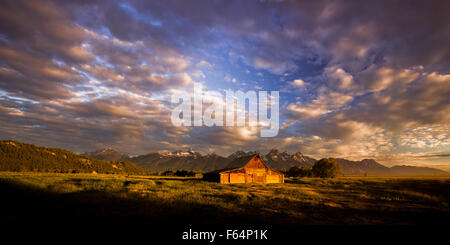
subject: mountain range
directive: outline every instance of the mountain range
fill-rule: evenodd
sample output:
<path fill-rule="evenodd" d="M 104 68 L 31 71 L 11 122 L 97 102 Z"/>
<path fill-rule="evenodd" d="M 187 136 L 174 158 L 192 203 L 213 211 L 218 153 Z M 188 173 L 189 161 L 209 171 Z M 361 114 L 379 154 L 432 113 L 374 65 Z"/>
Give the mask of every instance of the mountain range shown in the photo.
<path fill-rule="evenodd" d="M 192 149 L 182 150 L 171 152 L 167 151 L 151 153 L 132 157 L 126 154 L 110 149 L 104 149 L 99 151 L 89 152 L 82 154 L 93 158 L 109 161 L 115 161 L 119 160 L 132 162 L 141 167 L 147 170 L 154 171 L 161 171 L 182 169 L 203 172 L 207 172 L 220 169 L 233 168 L 233 164 L 234 160 L 247 156 L 256 154 L 259 152 L 251 151 L 247 152 L 241 151 L 237 151 L 226 157 L 211 153 L 204 155 Z M 350 175 L 430 175 L 449 174 L 439 169 L 425 167 L 403 166 L 386 167 L 372 159 L 366 159 L 359 161 L 355 161 L 339 158 L 335 159 L 340 164 L 343 174 Z M 303 166 L 312 167 L 317 160 L 313 158 L 303 155 L 300 151 L 292 154 L 286 151 L 280 151 L 276 149 L 272 149 L 266 154 L 261 156 L 265 163 L 274 170 L 286 170 L 295 166 Z"/>
<path fill-rule="evenodd" d="M 132 156 L 109 148 L 81 154 L 77 154 L 63 149 L 42 147 L 10 140 L 0 140 L 0 171 L 27 171 L 77 173 L 110 173 L 133 174 L 145 174 L 149 171 L 184 170 L 193 170 L 199 172 L 208 172 L 221 169 L 234 168 L 241 164 L 240 160 L 258 153 L 253 151 L 246 152 L 242 151 L 237 151 L 226 157 L 211 153 L 204 155 L 192 149 L 182 150 L 171 152 L 167 151 L 157 152 L 136 156 Z M 428 167 L 400 166 L 387 167 L 370 158 L 359 161 L 353 161 L 345 159 L 337 158 L 337 162 L 340 164 L 342 172 L 347 175 L 440 175 L 449 173 L 442 170 Z M 292 167 L 297 166 L 312 167 L 317 160 L 313 158 L 306 156 L 299 152 L 292 154 L 286 151 L 280 151 L 272 148 L 266 155 L 261 155 L 265 163 L 274 170 L 287 170 Z"/>

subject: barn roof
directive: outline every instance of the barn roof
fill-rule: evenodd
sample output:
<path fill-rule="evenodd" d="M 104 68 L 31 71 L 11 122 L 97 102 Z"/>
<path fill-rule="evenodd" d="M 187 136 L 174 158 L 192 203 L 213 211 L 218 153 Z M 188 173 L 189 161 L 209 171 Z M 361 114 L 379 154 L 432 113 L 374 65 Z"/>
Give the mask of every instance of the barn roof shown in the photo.
<path fill-rule="evenodd" d="M 252 154 L 254 155 L 249 155 L 240 157 L 235 159 L 228 164 L 226 168 L 227 169 L 241 168 L 245 166 L 248 162 L 258 154 Z"/>
<path fill-rule="evenodd" d="M 264 162 L 262 159 L 261 155 L 259 153 L 253 155 L 241 157 L 234 160 L 228 165 L 226 169 L 219 170 L 218 172 L 224 173 L 222 172 L 237 173 L 244 172 L 244 168 L 264 168 L 269 170 L 270 171 L 278 173 L 280 173 L 274 170 L 269 168 Z"/>

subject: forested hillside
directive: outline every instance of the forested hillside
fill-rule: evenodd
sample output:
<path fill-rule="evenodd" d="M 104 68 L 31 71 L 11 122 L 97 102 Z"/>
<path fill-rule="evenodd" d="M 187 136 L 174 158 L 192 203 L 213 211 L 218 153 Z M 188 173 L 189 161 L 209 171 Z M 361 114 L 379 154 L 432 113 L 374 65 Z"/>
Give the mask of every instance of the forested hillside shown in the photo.
<path fill-rule="evenodd" d="M 0 143 L 0 171 L 25 171 L 48 172 L 73 173 L 90 173 L 94 172 L 99 173 L 109 173 L 140 174 L 144 174 L 146 171 L 133 163 L 125 161 L 111 162 L 94 159 L 76 154 L 64 149 L 41 147 L 30 144 L 7 140 L 2 140 Z"/>

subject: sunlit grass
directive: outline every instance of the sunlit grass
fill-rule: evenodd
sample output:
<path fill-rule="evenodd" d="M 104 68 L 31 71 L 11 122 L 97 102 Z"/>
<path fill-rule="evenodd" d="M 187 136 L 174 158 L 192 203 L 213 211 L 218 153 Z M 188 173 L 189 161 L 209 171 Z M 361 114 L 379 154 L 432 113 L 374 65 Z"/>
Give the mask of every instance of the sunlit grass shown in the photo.
<path fill-rule="evenodd" d="M 249 216 L 268 216 L 279 215 L 284 222 L 296 222 L 300 219 L 307 219 L 317 223 L 378 223 L 383 222 L 383 217 L 369 219 L 362 214 L 346 216 L 341 212 L 363 212 L 380 210 L 387 211 L 409 210 L 449 212 L 450 186 L 450 177 L 410 177 L 406 178 L 384 177 L 343 177 L 334 179 L 302 178 L 287 179 L 285 184 L 223 184 L 207 182 L 193 178 L 146 176 L 105 175 L 95 174 L 22 173 L 21 173 L 1 172 L 0 181 L 18 184 L 41 191 L 62 194 L 102 193 L 114 197 L 151 203 L 157 203 L 166 209 L 178 212 L 187 212 L 191 210 L 208 208 L 237 213 L 244 213 Z"/>

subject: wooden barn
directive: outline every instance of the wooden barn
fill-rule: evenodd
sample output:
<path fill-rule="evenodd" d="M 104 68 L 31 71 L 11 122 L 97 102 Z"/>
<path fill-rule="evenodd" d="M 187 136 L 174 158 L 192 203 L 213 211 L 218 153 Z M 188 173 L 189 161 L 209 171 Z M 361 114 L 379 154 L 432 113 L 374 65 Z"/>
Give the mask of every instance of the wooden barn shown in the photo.
<path fill-rule="evenodd" d="M 278 172 L 267 167 L 261 158 L 262 157 L 258 154 L 249 157 L 245 157 L 237 159 L 230 164 L 232 168 L 227 170 L 217 171 L 216 172 L 220 177 L 220 183 L 284 183 L 284 175 Z"/>

